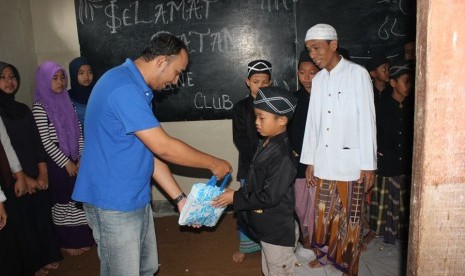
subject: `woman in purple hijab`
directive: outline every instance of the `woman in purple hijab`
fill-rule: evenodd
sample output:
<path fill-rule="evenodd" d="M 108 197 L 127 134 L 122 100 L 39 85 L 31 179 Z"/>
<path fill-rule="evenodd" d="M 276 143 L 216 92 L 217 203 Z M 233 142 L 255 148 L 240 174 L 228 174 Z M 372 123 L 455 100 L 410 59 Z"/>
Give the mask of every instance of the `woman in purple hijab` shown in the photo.
<path fill-rule="evenodd" d="M 47 154 L 47 162 L 52 203 L 52 215 L 55 228 L 61 248 L 70 255 L 78 255 L 89 249 L 94 243 L 91 230 L 87 224 L 86 218 L 81 204 L 73 201 L 71 195 L 73 191 L 78 169 L 79 159 L 82 152 L 83 138 L 80 124 L 67 90 L 67 82 L 66 71 L 57 63 L 50 61 L 46 61 L 37 68 L 36 78 L 35 101 L 33 105 L 32 112 L 40 134 L 41 140 Z"/>

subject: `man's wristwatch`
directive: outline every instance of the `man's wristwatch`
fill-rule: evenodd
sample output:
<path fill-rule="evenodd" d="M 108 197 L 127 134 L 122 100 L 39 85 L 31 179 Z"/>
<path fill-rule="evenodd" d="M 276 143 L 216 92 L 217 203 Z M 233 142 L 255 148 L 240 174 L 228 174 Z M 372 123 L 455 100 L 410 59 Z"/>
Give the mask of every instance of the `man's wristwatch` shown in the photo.
<path fill-rule="evenodd" d="M 185 198 L 187 198 L 186 194 L 183 192 L 179 195 L 179 196 L 172 200 L 175 205 L 176 205 L 182 200 Z"/>

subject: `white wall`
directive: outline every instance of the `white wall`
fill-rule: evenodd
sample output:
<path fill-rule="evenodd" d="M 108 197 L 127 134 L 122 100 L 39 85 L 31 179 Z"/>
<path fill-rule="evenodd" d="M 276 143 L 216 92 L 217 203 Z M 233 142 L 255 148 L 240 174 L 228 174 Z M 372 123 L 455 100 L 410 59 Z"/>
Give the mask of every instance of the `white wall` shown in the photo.
<path fill-rule="evenodd" d="M 2 55 L 0 60 L 4 60 L 17 66 L 20 71 L 22 81 L 21 98 L 19 94 L 17 99 L 28 104 L 32 102 L 35 69 L 40 62 L 47 60 L 54 60 L 67 69 L 69 61 L 79 55 L 79 46 L 74 8 L 74 0 L 0 0 L 0 51 Z M 229 161 L 233 166 L 235 172 L 237 168 L 237 152 L 232 142 L 231 120 L 217 120 L 213 121 L 203 121 L 164 123 L 162 125 L 169 134 L 186 142 L 191 146 Z M 176 167 L 174 169 L 176 179 L 185 192 L 189 192 L 192 183 L 205 182 L 209 174 Z M 155 188 L 153 194 L 154 200 L 161 200 L 166 198 Z M 234 182 L 232 187 L 237 188 L 238 184 Z"/>
<path fill-rule="evenodd" d="M 19 70 L 21 77 L 21 84 L 20 89 L 16 97 L 20 101 L 30 105 L 32 102 L 32 98 L 34 86 L 34 81 L 35 69 L 37 65 L 35 61 L 34 41 L 32 35 L 32 25 L 30 11 L 29 0 L 0 0 L 0 60 L 15 65 Z"/>

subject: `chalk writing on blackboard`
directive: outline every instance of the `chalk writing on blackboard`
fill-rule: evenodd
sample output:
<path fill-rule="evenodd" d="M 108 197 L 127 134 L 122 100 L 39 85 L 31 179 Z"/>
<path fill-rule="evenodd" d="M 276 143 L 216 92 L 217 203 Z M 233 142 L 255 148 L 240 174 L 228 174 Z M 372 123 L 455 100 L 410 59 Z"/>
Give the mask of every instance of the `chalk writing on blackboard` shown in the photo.
<path fill-rule="evenodd" d="M 288 5 L 286 0 L 261 0 L 261 9 L 264 11 L 270 12 L 275 11 L 279 11 L 281 6 L 285 10 L 290 10 L 290 8 Z"/>
<path fill-rule="evenodd" d="M 93 20 L 95 14 L 94 9 L 98 9 L 103 7 L 102 6 L 98 4 L 103 0 L 80 0 L 79 2 L 78 17 L 82 25 L 83 23 L 84 25 L 84 19 L 88 19 Z"/>
<path fill-rule="evenodd" d="M 180 1 L 178 5 L 173 1 L 157 4 L 154 8 L 152 13 L 149 13 L 149 17 L 144 18 L 141 14 L 140 5 L 139 1 L 135 1 L 129 4 L 128 8 L 120 9 L 117 3 L 117 0 L 112 0 L 108 5 L 104 7 L 105 14 L 108 18 L 107 25 L 111 32 L 113 34 L 117 33 L 121 28 L 138 24 L 165 25 L 173 22 L 178 18 L 184 21 L 209 19 L 210 5 L 218 0 L 204 0 L 198 1 L 186 0 Z"/>
<path fill-rule="evenodd" d="M 405 34 L 400 32 L 397 28 L 397 18 L 390 19 L 389 16 L 386 16 L 384 21 L 381 25 L 378 30 L 378 35 L 380 39 L 384 40 L 388 40 L 391 36 L 392 35 L 396 36 L 401 37 L 405 36 Z"/>
<path fill-rule="evenodd" d="M 194 97 L 194 104 L 195 108 L 200 109 L 205 109 L 230 110 L 233 108 L 234 104 L 232 101 L 231 97 L 228 95 L 221 95 L 216 97 L 212 97 L 208 95 L 206 95 L 201 92 L 197 92 Z"/>
<path fill-rule="evenodd" d="M 207 28 L 207 30 L 202 32 L 198 31 L 188 31 L 187 33 L 173 34 L 185 42 L 188 47 L 190 52 L 196 52 L 201 53 L 205 50 L 209 52 L 222 52 L 227 51 L 233 46 L 234 40 L 232 35 L 228 28 L 224 27 L 222 29 L 216 32 L 212 32 L 210 28 Z M 151 39 L 161 33 L 171 33 L 168 31 L 163 30 L 156 33 L 152 35 Z M 192 47 L 192 41 L 196 41 L 195 45 L 198 45 L 197 48 Z"/>

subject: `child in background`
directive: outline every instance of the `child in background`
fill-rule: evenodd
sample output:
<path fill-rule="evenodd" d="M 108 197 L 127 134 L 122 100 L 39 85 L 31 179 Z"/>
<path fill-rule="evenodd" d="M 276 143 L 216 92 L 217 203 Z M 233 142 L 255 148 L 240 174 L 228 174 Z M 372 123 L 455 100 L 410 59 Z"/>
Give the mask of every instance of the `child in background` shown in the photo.
<path fill-rule="evenodd" d="M 382 99 L 390 96 L 392 89 L 388 84 L 389 80 L 389 62 L 386 57 L 382 56 L 375 56 L 369 60 L 366 67 L 373 81 L 373 88 L 375 108 L 376 108 L 378 104 Z"/>
<path fill-rule="evenodd" d="M 69 65 L 69 71 L 71 83 L 71 88 L 69 91 L 69 95 L 71 99 L 74 104 L 78 118 L 82 126 L 84 126 L 84 122 L 87 103 L 94 85 L 95 81 L 93 73 L 92 68 L 88 61 L 86 57 L 79 57 L 72 60 Z"/>
<path fill-rule="evenodd" d="M 413 65 L 416 61 L 416 43 L 415 38 L 411 38 L 407 39 L 403 47 L 404 53 L 404 59 L 413 63 Z"/>
<path fill-rule="evenodd" d="M 233 111 L 233 140 L 235 145 L 239 152 L 239 160 L 237 176 L 237 180 L 242 183 L 247 175 L 250 166 L 252 162 L 253 156 L 259 144 L 260 135 L 257 131 L 255 125 L 255 116 L 253 103 L 260 87 L 267 87 L 271 86 L 271 75 L 272 67 L 271 63 L 265 60 L 254 60 L 248 64 L 247 77 L 245 81 L 250 91 L 248 96 L 235 104 Z M 233 254 L 233 262 L 240 263 L 245 259 L 246 253 L 251 253 L 261 250 L 260 245 L 249 238 L 243 233 L 239 227 L 238 231 L 240 244 L 239 250 Z"/>
<path fill-rule="evenodd" d="M 36 76 L 35 102 L 33 105 L 32 112 L 39 131 L 41 140 L 47 154 L 47 163 L 52 205 L 52 216 L 60 247 L 71 256 L 79 255 L 90 249 L 94 242 L 91 230 L 88 225 L 85 214 L 81 206 L 71 198 L 75 183 L 78 170 L 78 163 L 82 152 L 83 138 L 80 125 L 72 103 L 66 89 L 67 84 L 66 71 L 56 63 L 49 60 L 39 65 Z"/>
<path fill-rule="evenodd" d="M 295 153 L 300 156 L 305 128 L 313 78 L 319 70 L 310 58 L 308 52 L 305 50 L 301 52 L 298 65 L 298 77 L 301 87 L 294 94 L 298 101 L 294 116 L 288 127 L 288 133 L 291 147 Z M 306 165 L 298 163 L 297 168 L 297 172 L 295 182 L 295 197 L 296 203 L 295 208 L 296 214 L 299 220 L 300 232 L 300 240 L 304 248 L 310 249 L 313 231 L 314 219 L 314 203 L 316 188 L 315 186 L 308 185 L 305 175 Z"/>
<path fill-rule="evenodd" d="M 239 212 L 238 217 L 238 223 L 248 236 L 260 241 L 262 249 L 262 271 L 264 275 L 294 275 L 294 268 L 297 260 L 294 252 L 298 231 L 298 226 L 294 218 L 294 183 L 296 171 L 296 159 L 290 147 L 286 131 L 286 127 L 293 115 L 297 101 L 290 93 L 283 89 L 277 87 L 259 88 L 254 104 L 256 117 L 256 127 L 258 131 L 264 138 L 260 142 L 245 180 L 245 184 L 237 191 L 226 189 L 224 193 L 212 201 L 213 206 L 224 206 L 232 203 L 234 210 Z"/>
<path fill-rule="evenodd" d="M 390 97 L 380 103 L 377 120 L 378 144 L 378 172 L 376 182 L 371 193 L 370 220 L 370 231 L 363 240 L 366 245 L 374 236 L 384 236 L 384 243 L 394 244 L 396 240 L 407 241 L 408 237 L 408 226 L 411 178 L 411 172 L 413 145 L 413 127 L 414 105 L 412 91 L 414 76 L 411 61 L 402 60 L 390 67 L 390 85 L 393 91 Z"/>

